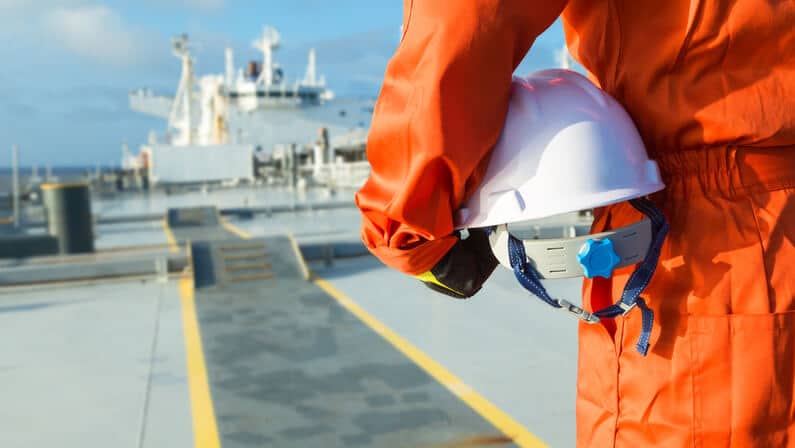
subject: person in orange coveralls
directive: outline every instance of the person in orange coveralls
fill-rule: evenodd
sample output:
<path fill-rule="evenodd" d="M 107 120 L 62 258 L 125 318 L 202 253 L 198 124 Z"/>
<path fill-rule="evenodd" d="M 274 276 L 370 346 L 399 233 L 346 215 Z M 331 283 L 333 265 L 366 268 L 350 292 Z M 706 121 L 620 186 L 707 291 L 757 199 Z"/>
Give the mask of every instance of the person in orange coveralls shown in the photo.
<path fill-rule="evenodd" d="M 461 241 L 453 231 L 454 212 L 479 184 L 501 130 L 507 110 L 512 73 L 535 40 L 561 13 L 568 49 L 598 85 L 622 104 L 635 121 L 651 158 L 657 160 L 668 188 L 650 198 L 667 216 L 671 228 L 656 272 L 644 295 L 656 315 L 649 356 L 643 357 L 633 349 L 641 325 L 639 312 L 595 325 L 580 324 L 576 443 L 582 447 L 750 447 L 795 446 L 795 115 L 795 1 L 752 0 L 716 1 L 469 0 L 465 1 L 404 0 L 403 38 L 388 66 L 369 135 L 368 154 L 373 172 L 355 198 L 363 216 L 362 240 L 384 264 L 421 279 L 436 289 L 461 298 L 473 295 L 496 266 L 482 234 Z M 586 280 L 582 299 L 587 310 L 600 309 L 616 302 L 632 266 L 607 279 Z M 642 216 L 626 202 L 596 210 L 593 233 L 638 221 Z"/>

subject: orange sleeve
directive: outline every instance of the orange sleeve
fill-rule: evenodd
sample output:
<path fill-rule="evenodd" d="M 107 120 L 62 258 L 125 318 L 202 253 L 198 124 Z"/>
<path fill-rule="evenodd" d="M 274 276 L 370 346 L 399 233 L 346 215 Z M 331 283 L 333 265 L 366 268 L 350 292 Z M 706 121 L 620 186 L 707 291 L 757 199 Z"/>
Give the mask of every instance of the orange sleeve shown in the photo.
<path fill-rule="evenodd" d="M 371 176 L 356 195 L 356 202 L 363 215 L 362 238 L 367 247 L 386 265 L 411 275 L 427 271 L 437 263 L 456 241 L 453 232 L 453 214 L 478 184 L 486 168 L 490 151 L 500 134 L 508 106 L 512 73 L 534 41 L 561 13 L 567 0 L 530 1 L 526 0 L 404 0 L 404 25 L 402 41 L 387 68 L 382 88 L 375 108 L 367 146 L 367 154 L 371 167 Z"/>

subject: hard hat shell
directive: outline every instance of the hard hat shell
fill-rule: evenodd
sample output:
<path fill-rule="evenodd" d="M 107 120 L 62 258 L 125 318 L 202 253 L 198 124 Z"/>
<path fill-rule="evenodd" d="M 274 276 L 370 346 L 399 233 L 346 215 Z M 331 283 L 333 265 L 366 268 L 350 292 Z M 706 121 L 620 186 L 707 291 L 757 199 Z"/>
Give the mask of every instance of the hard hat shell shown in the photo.
<path fill-rule="evenodd" d="M 554 69 L 541 71 L 525 77 L 514 77 L 508 114 L 500 137 L 492 153 L 487 170 L 479 187 L 457 213 L 456 228 L 475 228 L 535 219 L 607 205 L 646 195 L 664 188 L 656 163 L 648 158 L 644 145 L 632 120 L 620 104 L 580 74 L 567 70 Z"/>

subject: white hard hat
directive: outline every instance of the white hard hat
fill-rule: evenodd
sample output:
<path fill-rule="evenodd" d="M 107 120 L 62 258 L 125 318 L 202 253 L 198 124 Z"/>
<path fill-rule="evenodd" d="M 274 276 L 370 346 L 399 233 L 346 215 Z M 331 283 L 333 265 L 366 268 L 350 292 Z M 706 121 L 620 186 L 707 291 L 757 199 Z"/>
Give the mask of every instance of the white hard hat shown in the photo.
<path fill-rule="evenodd" d="M 540 218 L 607 205 L 647 195 L 664 188 L 656 163 L 648 158 L 645 148 L 634 124 L 620 104 L 580 74 L 567 70 L 554 69 L 514 78 L 509 109 L 501 136 L 491 155 L 489 165 L 480 185 L 456 215 L 456 229 L 485 227 Z"/>
<path fill-rule="evenodd" d="M 589 323 L 626 314 L 637 306 L 642 312 L 642 330 L 636 349 L 645 356 L 648 350 L 654 314 L 640 296 L 653 275 L 668 229 L 664 214 L 645 196 L 664 188 L 656 163 L 648 158 L 644 145 L 630 117 L 618 103 L 584 77 L 570 70 L 543 70 L 524 78 L 514 78 L 509 108 L 502 134 L 492 153 L 486 173 L 479 187 L 456 215 L 456 229 L 488 227 L 490 246 L 498 262 L 513 270 L 520 285 L 554 308 L 562 309 Z M 622 202 L 627 201 L 647 218 L 637 223 L 593 235 L 541 240 L 525 240 L 510 230 L 510 224 Z M 614 304 L 601 310 L 589 312 L 568 301 L 550 296 L 539 279 L 577 277 L 612 276 L 614 268 L 639 264 L 626 284 L 620 299 Z"/>

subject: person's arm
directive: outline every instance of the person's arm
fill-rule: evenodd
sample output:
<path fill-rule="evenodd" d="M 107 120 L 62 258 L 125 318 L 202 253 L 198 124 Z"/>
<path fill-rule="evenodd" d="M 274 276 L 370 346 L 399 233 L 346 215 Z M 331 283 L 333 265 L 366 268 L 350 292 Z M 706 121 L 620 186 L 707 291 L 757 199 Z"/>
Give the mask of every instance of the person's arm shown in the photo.
<path fill-rule="evenodd" d="M 453 213 L 477 186 L 485 171 L 490 151 L 499 137 L 508 106 L 512 74 L 534 41 L 561 13 L 566 0 L 404 0 L 404 36 L 387 68 L 383 85 L 375 109 L 367 145 L 367 153 L 372 169 L 369 179 L 355 197 L 363 216 L 362 238 L 367 247 L 386 265 L 411 275 L 429 272 L 459 240 L 453 234 Z"/>

